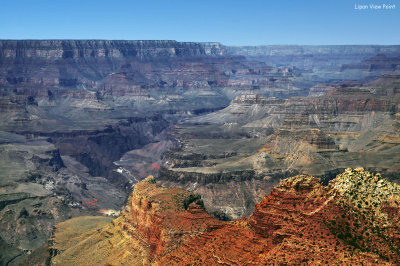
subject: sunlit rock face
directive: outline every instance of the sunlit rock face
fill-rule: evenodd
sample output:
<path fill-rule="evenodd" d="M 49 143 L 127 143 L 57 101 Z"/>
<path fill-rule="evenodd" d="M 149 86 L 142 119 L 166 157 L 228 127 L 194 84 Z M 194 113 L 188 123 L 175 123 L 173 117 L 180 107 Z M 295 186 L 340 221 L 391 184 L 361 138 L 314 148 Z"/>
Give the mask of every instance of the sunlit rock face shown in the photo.
<path fill-rule="evenodd" d="M 202 203 L 196 195 L 183 190 L 160 187 L 151 176 L 137 184 L 122 215 L 107 225 L 106 221 L 89 217 L 76 218 L 57 225 L 55 232 L 51 239 L 52 264 L 57 265 L 89 263 L 122 265 L 127 264 L 143 265 L 152 264 L 156 265 L 173 264 L 179 265 L 194 264 L 202 264 L 211 265 L 221 263 L 232 265 L 249 263 L 258 265 L 286 263 L 301 264 L 337 263 L 398 264 L 400 260 L 398 250 L 400 243 L 398 236 L 400 225 L 397 216 L 399 212 L 399 195 L 400 189 L 398 185 L 384 180 L 379 174 L 372 174 L 361 168 L 353 169 L 349 168 L 334 179 L 327 186 L 323 186 L 320 179 L 311 176 L 299 175 L 284 180 L 255 207 L 255 211 L 249 218 L 230 222 L 217 221 L 203 209 Z M 84 229 L 76 226 L 80 223 L 87 225 Z"/>

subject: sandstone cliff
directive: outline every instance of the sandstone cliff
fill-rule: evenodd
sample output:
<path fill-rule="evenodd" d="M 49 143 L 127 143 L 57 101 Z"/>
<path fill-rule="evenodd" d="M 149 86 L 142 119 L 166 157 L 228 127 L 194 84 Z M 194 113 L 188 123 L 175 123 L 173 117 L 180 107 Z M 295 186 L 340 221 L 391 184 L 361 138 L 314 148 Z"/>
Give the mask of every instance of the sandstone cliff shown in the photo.
<path fill-rule="evenodd" d="M 52 239 L 52 265 L 72 264 L 101 265 L 143 265 L 147 264 L 162 265 L 168 264 L 179 265 L 195 264 L 208 265 L 220 263 L 228 265 L 240 265 L 248 263 L 257 265 L 274 264 L 289 264 L 293 265 L 306 264 L 383 264 L 394 265 L 400 263 L 399 240 L 400 225 L 398 220 L 400 187 L 381 178 L 379 174 L 372 174 L 360 169 L 348 169 L 324 187 L 317 178 L 301 175 L 284 180 L 258 205 L 250 218 L 229 222 L 221 222 L 207 214 L 201 206 L 201 201 L 194 195 L 179 189 L 163 188 L 154 183 L 154 179 L 150 178 L 137 184 L 124 213 L 110 224 L 100 228 L 93 223 L 93 232 L 86 228 L 83 236 L 74 233 L 73 238 L 66 239 L 70 221 L 59 224 Z M 77 218 L 74 224 L 85 223 L 85 218 Z"/>
<path fill-rule="evenodd" d="M 149 177 L 136 185 L 134 190 L 130 197 L 126 208 L 116 220 L 100 229 L 90 232 L 89 228 L 84 228 L 85 238 L 75 232 L 72 238 L 67 234 L 70 226 L 68 221 L 58 226 L 51 241 L 51 250 L 53 255 L 60 253 L 52 259 L 52 265 L 78 265 L 83 263 L 93 265 L 104 265 L 108 264 L 119 265 L 141 264 L 145 265 L 156 261 L 192 238 L 197 235 L 205 232 L 209 226 L 222 227 L 222 223 L 206 213 L 198 196 L 180 189 L 164 188 L 156 184 L 153 177 Z M 75 219 L 70 223 L 76 226 L 76 230 L 83 232 L 77 225 L 90 223 L 92 218 L 84 217 Z M 92 226 L 98 226 L 95 222 Z"/>

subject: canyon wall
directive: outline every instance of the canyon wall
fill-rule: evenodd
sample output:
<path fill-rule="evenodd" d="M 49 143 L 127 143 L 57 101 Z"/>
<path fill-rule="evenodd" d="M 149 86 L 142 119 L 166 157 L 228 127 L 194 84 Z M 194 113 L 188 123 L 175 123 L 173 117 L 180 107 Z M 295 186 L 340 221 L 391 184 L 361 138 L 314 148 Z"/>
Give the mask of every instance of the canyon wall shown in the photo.
<path fill-rule="evenodd" d="M 249 46 L 227 47 L 227 53 L 234 55 L 241 55 L 264 62 L 272 66 L 290 65 L 305 70 L 310 73 L 303 73 L 306 79 L 322 82 L 329 80 L 333 81 L 352 80 L 359 80 L 372 76 L 377 77 L 389 69 L 394 71 L 397 66 L 388 62 L 394 60 L 398 61 L 398 57 L 400 53 L 400 49 L 399 45 L 390 45 L 386 46 L 374 45 L 264 45 L 260 46 Z M 385 56 L 391 59 L 386 61 Z M 375 57 L 375 61 L 370 59 Z"/>
<path fill-rule="evenodd" d="M 164 163 L 165 171 L 161 170 L 158 180 L 163 184 L 169 186 L 178 186 L 201 194 L 208 210 L 216 212 L 220 211 L 230 218 L 237 218 L 250 215 L 253 211 L 253 206 L 282 179 L 300 173 L 328 178 L 325 183 L 334 175 L 349 166 L 356 167 L 362 166 L 373 171 L 380 171 L 385 178 L 398 182 L 399 139 L 399 74 L 385 74 L 378 79 L 361 85 L 344 83 L 327 86 L 322 96 L 295 97 L 285 100 L 264 97 L 256 94 L 236 97 L 227 108 L 208 114 L 188 119 L 185 123 L 174 126 L 171 130 L 178 139 L 176 149 L 165 154 Z"/>
<path fill-rule="evenodd" d="M 120 40 L 0 40 L 0 58 L 45 58 L 49 59 L 70 58 L 94 58 L 99 57 L 114 58 L 118 58 L 130 56 L 137 57 L 145 57 L 182 56 L 200 56 L 221 55 L 225 55 L 225 47 L 218 43 L 206 43 L 184 42 L 179 42 L 171 40 L 140 41 Z"/>

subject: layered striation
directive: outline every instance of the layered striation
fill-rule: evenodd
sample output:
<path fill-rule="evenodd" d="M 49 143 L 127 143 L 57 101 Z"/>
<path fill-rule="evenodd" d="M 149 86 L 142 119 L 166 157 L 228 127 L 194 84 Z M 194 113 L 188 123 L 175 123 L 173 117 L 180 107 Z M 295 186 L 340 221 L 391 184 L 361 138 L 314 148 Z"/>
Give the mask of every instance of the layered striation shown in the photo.
<path fill-rule="evenodd" d="M 204 232 L 210 227 L 219 227 L 223 224 L 214 218 L 205 211 L 199 196 L 180 189 L 170 188 L 164 188 L 156 184 L 154 178 L 150 176 L 136 185 L 134 190 L 130 197 L 126 208 L 116 220 L 102 228 L 85 234 L 90 236 L 83 240 L 81 235 L 74 233 L 74 239 L 67 237 L 68 221 L 58 226 L 51 240 L 51 254 L 56 255 L 52 260 L 52 265 L 81 264 L 99 265 L 108 264 L 118 265 L 141 264 L 145 265 L 154 262 L 174 250 L 183 243 L 189 241 L 195 236 Z M 88 218 L 75 218 L 74 224 L 85 223 Z M 83 229 L 75 228 L 79 233 Z M 94 222 L 92 226 L 97 226 Z"/>
<path fill-rule="evenodd" d="M 52 263 L 56 265 L 85 263 L 92 265 L 152 264 L 157 265 L 172 264 L 176 265 L 197 264 L 207 265 L 220 263 L 230 265 L 244 264 L 248 263 L 257 265 L 274 264 L 361 264 L 381 264 L 394 265 L 400 262 L 398 233 L 400 224 L 397 218 L 399 211 L 399 186 L 381 178 L 379 174 L 372 174 L 360 168 L 354 169 L 349 168 L 326 186 L 322 185 L 320 179 L 311 176 L 301 175 L 283 180 L 270 194 L 257 204 L 254 212 L 249 218 L 228 222 L 219 221 L 208 214 L 202 207 L 198 197 L 183 190 L 159 187 L 151 177 L 138 183 L 123 214 L 110 224 L 99 228 L 94 225 L 92 231 L 88 230 L 82 235 L 75 233 L 73 239 L 65 239 L 70 227 L 67 221 L 58 225 L 52 239 Z M 78 218 L 84 224 L 86 218 Z"/>
<path fill-rule="evenodd" d="M 170 56 L 222 55 L 225 54 L 225 47 L 218 43 L 211 43 L 179 42 L 171 40 L 134 40 L 136 41 L 124 40 L 35 40 L 0 40 L 0 46 L 1 50 L 0 57 L 5 58 L 43 57 L 44 58 L 65 58 L 116 57 L 132 56 L 141 57 Z"/>
<path fill-rule="evenodd" d="M 383 176 L 398 183 L 399 141 L 399 111 L 400 93 L 398 89 L 399 77 L 396 73 L 382 75 L 379 79 L 364 83 L 344 82 L 316 88 L 316 95 L 305 97 L 293 97 L 286 100 L 251 94 L 236 97 L 229 106 L 219 111 L 189 119 L 185 123 L 177 125 L 171 130 L 177 138 L 179 146 L 174 150 L 165 154 L 164 161 L 158 180 L 168 186 L 178 186 L 201 194 L 208 209 L 225 213 L 230 218 L 249 216 L 253 211 L 253 206 L 282 179 L 299 173 L 323 177 L 325 184 L 348 166 L 355 167 L 363 166 L 368 169 L 381 172 Z"/>
<path fill-rule="evenodd" d="M 377 77 L 387 71 L 398 69 L 399 63 L 398 58 L 400 50 L 400 46 L 396 45 L 389 46 L 369 45 L 326 45 L 322 46 L 304 45 L 270 45 L 268 46 L 253 46 L 227 47 L 228 53 L 236 55 L 244 55 L 265 62 L 270 65 L 274 66 L 283 65 L 290 65 L 308 71 L 304 75 L 307 79 L 322 82 L 329 80 L 333 81 L 354 80 L 359 80 L 373 76 Z"/>

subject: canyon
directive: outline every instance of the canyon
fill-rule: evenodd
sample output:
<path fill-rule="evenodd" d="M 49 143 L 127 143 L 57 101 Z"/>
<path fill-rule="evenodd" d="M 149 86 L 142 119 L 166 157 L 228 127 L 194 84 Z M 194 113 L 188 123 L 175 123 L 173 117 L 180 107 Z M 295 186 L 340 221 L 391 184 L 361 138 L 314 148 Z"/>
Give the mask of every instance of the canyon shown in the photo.
<path fill-rule="evenodd" d="M 320 177 L 324 186 L 345 168 L 362 166 L 372 172 L 380 172 L 385 179 L 399 183 L 400 46 L 277 46 L 231 47 L 216 43 L 199 43 L 167 41 L 34 40 L 0 40 L 0 228 L 0 264 L 12 265 L 47 256 L 48 240 L 55 225 L 71 218 L 66 226 L 79 227 L 81 219 L 87 219 L 87 225 L 100 227 L 116 216 L 129 201 L 128 196 L 141 180 L 152 174 L 159 185 L 171 188 L 178 197 L 188 197 L 204 206 L 207 212 L 193 203 L 186 206 L 182 219 L 191 220 L 199 229 L 188 236 L 175 233 L 160 248 L 158 242 L 149 252 L 144 245 L 136 256 L 145 263 L 158 260 L 173 248 L 178 240 L 186 241 L 213 223 L 216 229 L 225 225 L 224 221 L 256 215 L 258 203 L 286 178 L 300 174 Z M 132 221 L 124 210 L 114 223 L 130 228 Z M 249 235 L 250 231 L 240 232 L 241 222 L 234 222 L 237 233 Z M 189 232 L 193 225 L 181 224 Z"/>
<path fill-rule="evenodd" d="M 388 74 L 359 86 L 330 85 L 324 95 L 292 98 L 285 100 L 266 98 L 260 95 L 249 95 L 236 97 L 227 108 L 208 114 L 188 119 L 183 123 L 174 126 L 172 130 L 178 138 L 180 146 L 164 156 L 168 166 L 161 170 L 158 180 L 166 186 L 178 186 L 202 195 L 206 208 L 210 211 L 221 214 L 230 219 L 237 219 L 251 214 L 255 204 L 281 180 L 299 173 L 324 177 L 326 183 L 340 171 L 348 167 L 362 166 L 374 171 L 379 171 L 388 179 L 398 182 L 399 145 L 399 75 Z"/>

